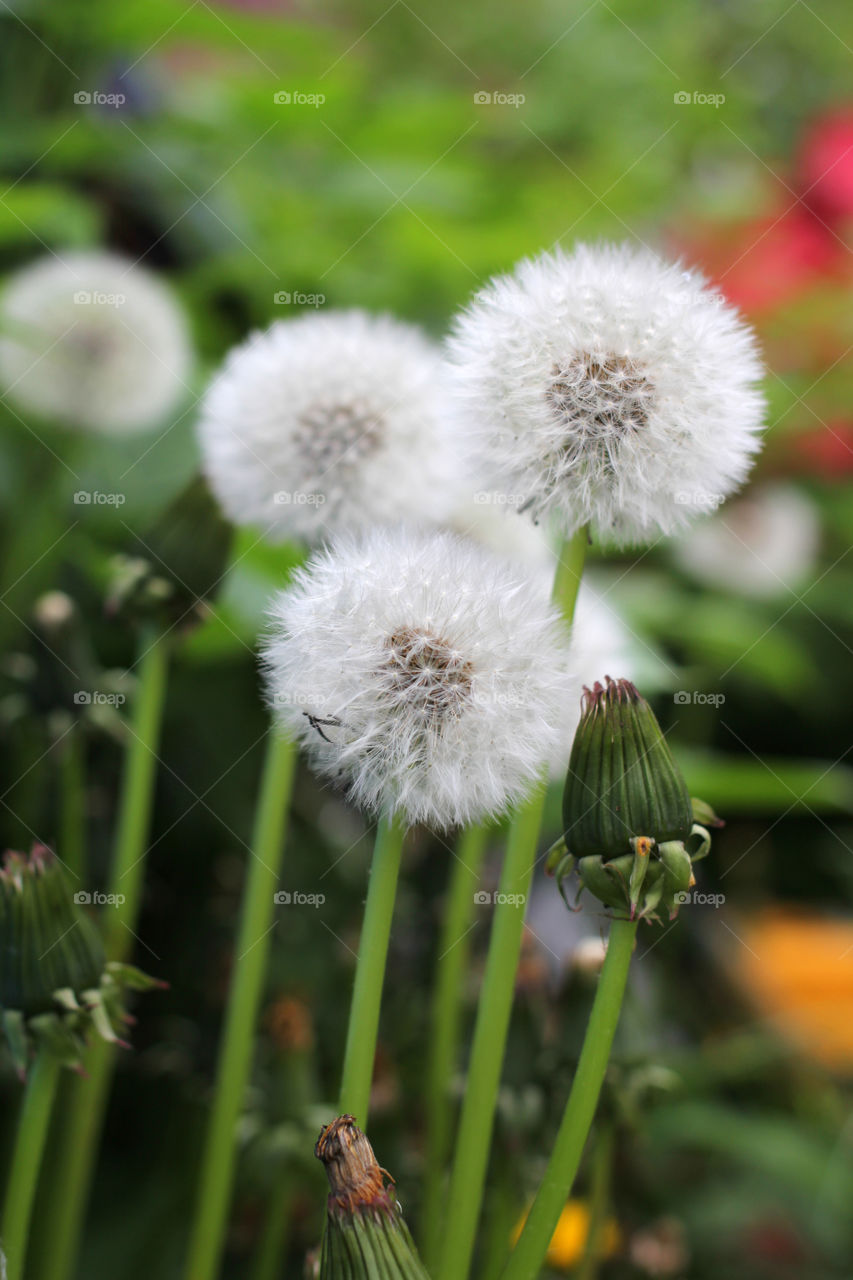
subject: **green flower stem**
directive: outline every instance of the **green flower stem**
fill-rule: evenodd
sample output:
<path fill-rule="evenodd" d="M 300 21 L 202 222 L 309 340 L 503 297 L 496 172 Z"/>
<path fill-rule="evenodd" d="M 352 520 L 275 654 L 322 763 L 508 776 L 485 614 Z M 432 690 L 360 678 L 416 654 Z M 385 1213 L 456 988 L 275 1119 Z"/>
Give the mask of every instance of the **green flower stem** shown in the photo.
<path fill-rule="evenodd" d="M 294 1200 L 294 1173 L 289 1168 L 277 1182 L 267 1210 L 267 1214 L 250 1273 L 251 1280 L 277 1280 L 283 1273 L 283 1259 L 288 1247 Z"/>
<path fill-rule="evenodd" d="M 590 1213 L 587 1237 L 575 1280 L 596 1280 L 603 1253 L 605 1227 L 609 1208 L 614 1146 L 614 1125 L 610 1119 L 600 1123 L 593 1140 L 592 1162 L 589 1197 L 588 1197 Z"/>
<path fill-rule="evenodd" d="M 531 799 L 516 813 L 510 830 L 476 1020 L 467 1081 L 448 1196 L 448 1208 L 444 1223 L 439 1280 L 464 1280 L 468 1273 L 479 1218 L 506 1038 L 508 1032 L 524 923 L 524 910 L 535 864 L 545 789 L 540 784 Z"/>
<path fill-rule="evenodd" d="M 29 1075 L 18 1126 L 2 1220 L 2 1244 L 6 1254 L 6 1280 L 21 1280 L 25 1273 L 24 1264 L 34 1196 L 62 1061 L 43 1047 L 39 1052 Z"/>
<path fill-rule="evenodd" d="M 138 681 L 128 739 L 109 889 L 120 904 L 106 908 L 103 917 L 104 943 L 108 961 L 124 961 L 132 948 L 140 906 L 146 849 L 152 806 L 170 646 L 167 637 L 146 631 L 141 638 Z M 50 1245 L 40 1280 L 66 1280 L 75 1268 L 98 1144 L 115 1060 L 114 1046 L 96 1039 L 86 1058 L 86 1076 L 73 1079 L 67 1092 L 67 1106 L 63 1106 L 64 1124 L 50 1183 L 49 1197 Z"/>
<path fill-rule="evenodd" d="M 384 816 L 379 821 L 372 861 L 347 1034 L 339 1107 L 339 1113 L 353 1115 L 362 1129 L 366 1126 L 385 969 L 405 828 L 400 818 Z"/>
<path fill-rule="evenodd" d="M 88 880 L 86 828 L 86 777 L 85 740 L 80 724 L 75 722 L 58 747 L 59 765 L 59 825 L 58 852 L 62 861 L 82 887 Z"/>
<path fill-rule="evenodd" d="M 443 1227 L 443 1245 L 438 1273 L 439 1280 L 464 1280 L 469 1271 L 482 1201 L 496 1105 L 523 932 L 524 908 L 516 905 L 520 893 L 527 900 L 536 859 L 545 795 L 544 783 L 515 815 L 510 830 L 491 937 L 476 1022 L 448 1197 L 448 1211 Z M 555 576 L 553 597 L 568 624 L 572 622 L 589 540 L 588 528 L 582 526 L 562 548 Z"/>
<path fill-rule="evenodd" d="M 428 1266 L 437 1258 L 442 1230 L 444 1169 L 450 1157 L 452 1109 L 450 1095 L 450 1085 L 459 1050 L 464 986 L 470 952 L 470 932 L 475 912 L 475 895 L 490 829 L 486 824 L 462 830 L 453 859 L 439 942 L 439 952 L 431 1015 L 426 1088 L 426 1165 L 422 1225 L 423 1253 Z"/>
<path fill-rule="evenodd" d="M 585 564 L 587 550 L 589 543 L 589 531 L 587 526 L 583 526 L 572 537 L 563 544 L 558 558 L 552 595 L 555 603 L 559 606 L 568 623 L 572 622 Z"/>
<path fill-rule="evenodd" d="M 546 1172 L 522 1232 L 503 1273 L 502 1280 L 534 1280 L 539 1274 L 555 1229 L 572 1188 L 597 1104 L 620 1012 L 637 929 L 637 921 L 614 920 L 611 927 L 607 952 L 578 1065 L 563 1118 Z"/>
<path fill-rule="evenodd" d="M 218 1271 L 224 1243 L 236 1159 L 235 1136 L 249 1078 L 256 1025 L 268 955 L 274 911 L 274 900 L 283 852 L 285 828 L 297 752 L 293 741 L 271 730 L 260 790 L 252 847 L 244 893 L 240 926 L 235 948 L 236 955 L 219 1057 L 215 1094 L 201 1166 L 200 1181 L 186 1271 L 187 1280 L 212 1280 Z"/>

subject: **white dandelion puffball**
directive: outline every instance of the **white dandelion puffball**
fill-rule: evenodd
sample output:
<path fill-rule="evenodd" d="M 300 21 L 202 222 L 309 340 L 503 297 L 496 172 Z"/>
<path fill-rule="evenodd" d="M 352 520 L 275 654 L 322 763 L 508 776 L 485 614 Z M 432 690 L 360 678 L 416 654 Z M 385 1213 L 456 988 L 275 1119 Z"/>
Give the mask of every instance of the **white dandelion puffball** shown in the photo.
<path fill-rule="evenodd" d="M 185 316 L 171 289 L 145 269 L 116 254 L 94 249 L 41 258 L 11 276 L 0 298 L 0 379 L 3 391 L 22 408 L 56 421 L 109 434 L 129 433 L 161 422 L 186 394 L 194 358 Z"/>
<path fill-rule="evenodd" d="M 522 798 L 544 770 L 560 738 L 563 710 L 578 698 L 580 687 L 569 670 L 567 633 L 546 595 L 503 559 L 447 532 L 425 535 L 403 530 L 375 530 L 360 536 L 340 538 L 314 557 L 272 604 L 273 630 L 264 649 L 272 707 L 285 728 L 300 739 L 320 773 L 346 783 L 354 801 L 371 811 L 400 810 L 411 823 L 425 821 L 439 828 L 481 820 Z"/>
<path fill-rule="evenodd" d="M 715 517 L 689 532 L 673 546 L 674 558 L 681 568 L 699 581 L 742 595 L 770 598 L 795 589 L 810 575 L 816 565 L 820 543 L 820 520 L 815 506 L 805 494 L 788 484 L 766 484 L 752 490 Z"/>
<path fill-rule="evenodd" d="M 648 540 L 657 531 L 669 533 L 717 505 L 744 479 L 758 445 L 764 402 L 755 385 L 763 372 L 752 332 L 698 274 L 663 262 L 650 251 L 624 246 L 578 247 L 569 257 L 560 252 L 521 262 L 513 273 L 492 280 L 457 319 L 449 349 L 457 399 L 470 445 L 491 482 L 538 516 L 553 511 L 566 536 L 588 523 L 600 538 L 625 543 Z"/>
<path fill-rule="evenodd" d="M 418 329 L 387 316 L 351 310 L 278 321 L 233 350 L 205 396 L 199 428 L 205 470 L 224 511 L 235 523 L 261 526 L 272 540 L 299 537 L 312 541 L 328 533 L 411 518 L 432 522 L 445 516 L 459 464 L 450 438 L 443 387 L 444 369 L 440 351 Z"/>

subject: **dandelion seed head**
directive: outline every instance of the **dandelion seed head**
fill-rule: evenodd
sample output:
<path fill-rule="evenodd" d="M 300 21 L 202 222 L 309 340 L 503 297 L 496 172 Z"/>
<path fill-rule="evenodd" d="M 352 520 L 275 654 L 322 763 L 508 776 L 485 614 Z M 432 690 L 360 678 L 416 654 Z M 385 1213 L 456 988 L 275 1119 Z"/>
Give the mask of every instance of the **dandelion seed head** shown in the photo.
<path fill-rule="evenodd" d="M 277 323 L 233 349 L 205 396 L 199 428 L 205 471 L 225 511 L 234 522 L 262 528 L 273 541 L 297 537 L 312 541 L 342 531 L 407 519 L 438 523 L 448 511 L 460 463 L 449 427 L 441 352 L 416 328 L 386 316 L 351 310 L 309 315 Z"/>
<path fill-rule="evenodd" d="M 567 634 L 543 590 L 503 558 L 453 534 L 394 529 L 336 538 L 326 551 L 316 553 L 290 586 L 275 599 L 265 657 L 271 705 L 285 728 L 299 737 L 320 773 L 343 783 L 357 803 L 376 813 L 387 808 L 402 811 L 410 822 L 423 821 L 442 828 L 494 815 L 522 797 L 542 774 L 562 738 L 564 718 L 581 688 L 571 673 Z"/>
<path fill-rule="evenodd" d="M 9 398 L 23 409 L 68 425 L 110 434 L 124 434 L 156 425 L 167 417 L 187 394 L 193 359 L 187 322 L 175 295 L 159 278 L 130 260 L 106 251 L 76 251 L 38 259 L 11 276 L 0 298 L 0 322 L 4 331 L 0 344 L 0 382 Z"/>
<path fill-rule="evenodd" d="M 624 246 L 578 247 L 570 256 L 558 252 L 522 262 L 512 274 L 490 281 L 457 321 L 449 346 L 452 375 L 469 449 L 497 488 L 523 495 L 536 518 L 553 512 L 565 536 L 588 522 L 600 538 L 624 543 L 672 532 L 725 497 L 744 480 L 758 446 L 764 403 L 756 385 L 762 371 L 752 332 L 697 273 L 666 264 L 649 251 Z"/>

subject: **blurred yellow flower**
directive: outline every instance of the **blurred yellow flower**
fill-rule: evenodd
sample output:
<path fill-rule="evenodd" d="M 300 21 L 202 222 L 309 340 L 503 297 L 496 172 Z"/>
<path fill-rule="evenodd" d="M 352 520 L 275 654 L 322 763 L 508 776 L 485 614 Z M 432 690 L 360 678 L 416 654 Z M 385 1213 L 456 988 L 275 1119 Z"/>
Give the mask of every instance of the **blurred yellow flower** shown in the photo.
<path fill-rule="evenodd" d="M 853 920 L 799 909 L 773 906 L 742 919 L 734 926 L 743 945 L 730 953 L 731 972 L 738 986 L 751 1002 L 776 1029 L 814 1059 L 833 1070 L 849 1070 L 853 1063 Z"/>
<path fill-rule="evenodd" d="M 582 1258 L 590 1226 L 590 1212 L 585 1200 L 570 1199 L 566 1204 L 551 1240 L 546 1259 L 549 1266 L 566 1271 L 577 1264 Z M 615 1220 L 609 1219 L 604 1223 L 602 1243 L 602 1257 L 611 1256 L 619 1246 L 619 1229 Z M 526 1211 L 520 1219 L 513 1232 L 513 1245 L 518 1240 L 527 1217 Z"/>

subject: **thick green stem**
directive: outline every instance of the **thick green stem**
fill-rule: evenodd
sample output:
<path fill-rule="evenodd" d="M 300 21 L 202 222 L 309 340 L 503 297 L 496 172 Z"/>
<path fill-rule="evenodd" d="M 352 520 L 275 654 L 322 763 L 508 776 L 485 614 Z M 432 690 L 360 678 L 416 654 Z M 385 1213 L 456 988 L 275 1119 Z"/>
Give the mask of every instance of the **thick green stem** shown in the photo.
<path fill-rule="evenodd" d="M 197 1202 L 186 1271 L 187 1280 L 212 1280 L 218 1271 L 225 1239 L 236 1157 L 235 1137 L 250 1073 L 255 1032 L 274 918 L 274 901 L 283 851 L 285 824 L 289 806 L 296 755 L 294 743 L 272 731 L 270 736 L 256 814 L 256 822 L 245 887 L 235 960 L 217 1072 L 216 1087 L 202 1162 Z"/>
<path fill-rule="evenodd" d="M 437 1259 L 442 1228 L 444 1171 L 451 1152 L 452 1116 L 450 1086 L 459 1048 L 465 980 L 470 952 L 470 933 L 475 912 L 475 895 L 490 828 L 485 824 L 463 830 L 453 859 L 439 942 L 439 952 L 431 1015 L 426 1084 L 426 1164 L 422 1227 L 423 1252 L 428 1268 Z"/>
<path fill-rule="evenodd" d="M 589 541 L 589 529 L 584 525 L 562 547 L 558 557 L 553 589 L 553 600 L 558 604 L 569 624 L 573 620 L 576 602 L 582 579 Z"/>
<path fill-rule="evenodd" d="M 503 1273 L 502 1280 L 535 1280 L 542 1266 L 553 1234 L 573 1185 L 597 1104 L 620 1012 L 637 929 L 637 921 L 615 920 L 611 927 L 607 952 L 578 1065 L 563 1118 L 546 1172 L 522 1232 Z"/>
<path fill-rule="evenodd" d="M 339 1113 L 353 1115 L 361 1128 L 366 1128 L 386 962 L 405 828 L 399 818 L 383 816 L 378 825 L 372 861 L 364 919 L 360 940 L 343 1067 Z"/>
<path fill-rule="evenodd" d="M 2 1244 L 6 1254 L 6 1280 L 20 1280 L 24 1275 L 24 1265 L 34 1196 L 61 1067 L 60 1059 L 45 1049 L 41 1049 L 30 1072 L 19 1121 L 2 1219 Z"/>
<path fill-rule="evenodd" d="M 465 1092 L 448 1195 L 448 1211 L 444 1222 L 441 1261 L 438 1273 L 440 1280 L 463 1280 L 468 1274 L 481 1207 L 501 1071 L 512 1006 L 516 971 L 520 954 L 526 904 L 535 863 L 545 790 L 540 784 L 531 799 L 517 812 L 510 830 L 494 915 L 488 956 L 478 1008 Z"/>
<path fill-rule="evenodd" d="M 105 907 L 103 923 L 107 960 L 123 961 L 132 949 L 140 905 L 165 693 L 169 647 L 167 638 L 147 633 L 142 636 L 138 680 L 126 754 L 109 891 L 118 905 Z M 115 1058 L 114 1047 L 98 1039 L 93 1042 L 86 1059 L 86 1077 L 75 1078 L 68 1089 L 67 1106 L 63 1107 L 64 1125 L 50 1181 L 49 1199 L 50 1243 L 40 1280 L 66 1280 L 75 1269 L 86 1206 Z"/>
<path fill-rule="evenodd" d="M 75 723 L 59 745 L 59 822 L 58 855 L 82 887 L 88 881 L 86 827 L 86 778 L 85 741 L 80 725 Z"/>

